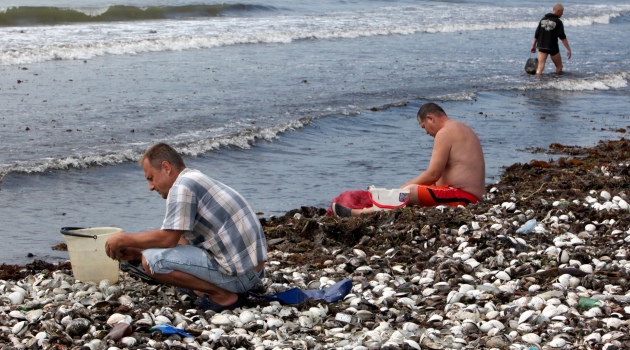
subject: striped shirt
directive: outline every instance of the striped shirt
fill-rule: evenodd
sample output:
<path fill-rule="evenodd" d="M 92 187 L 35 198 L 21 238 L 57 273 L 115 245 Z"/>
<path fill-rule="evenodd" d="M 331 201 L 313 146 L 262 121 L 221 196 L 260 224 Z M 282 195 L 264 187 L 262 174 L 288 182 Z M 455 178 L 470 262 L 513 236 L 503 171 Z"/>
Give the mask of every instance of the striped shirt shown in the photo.
<path fill-rule="evenodd" d="M 180 230 L 185 231 L 183 235 L 192 245 L 206 250 L 216 269 L 227 275 L 238 275 L 250 270 L 263 261 L 267 261 L 267 249 L 265 236 L 259 220 L 253 210 L 241 195 L 233 189 L 222 183 L 213 179 L 197 170 L 186 168 L 179 175 L 170 190 L 166 202 L 166 215 L 161 228 L 167 230 Z"/>

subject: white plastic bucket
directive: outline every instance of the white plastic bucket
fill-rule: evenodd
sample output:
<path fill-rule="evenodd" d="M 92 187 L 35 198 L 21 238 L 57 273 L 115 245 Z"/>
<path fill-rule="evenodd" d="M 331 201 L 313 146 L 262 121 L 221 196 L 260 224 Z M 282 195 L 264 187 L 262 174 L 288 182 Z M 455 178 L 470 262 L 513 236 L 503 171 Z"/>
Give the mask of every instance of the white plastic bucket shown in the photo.
<path fill-rule="evenodd" d="M 123 230 L 115 227 L 77 228 L 64 227 L 60 230 L 66 241 L 69 255 L 74 277 L 78 280 L 98 283 L 106 278 L 112 283 L 117 283 L 119 276 L 119 262 L 108 257 L 105 251 L 105 243 L 110 236 Z"/>
<path fill-rule="evenodd" d="M 409 199 L 410 190 L 406 189 L 392 189 L 378 188 L 371 186 L 367 189 L 370 193 L 375 210 L 389 210 L 405 206 L 408 203 Z"/>

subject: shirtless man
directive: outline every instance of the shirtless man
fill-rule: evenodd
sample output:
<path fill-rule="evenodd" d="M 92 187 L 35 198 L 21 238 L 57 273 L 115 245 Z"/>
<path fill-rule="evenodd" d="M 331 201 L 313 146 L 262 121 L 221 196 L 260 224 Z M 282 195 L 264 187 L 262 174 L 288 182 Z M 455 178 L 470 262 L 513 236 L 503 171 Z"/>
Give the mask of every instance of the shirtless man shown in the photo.
<path fill-rule="evenodd" d="M 564 8 L 562 4 L 558 3 L 553 8 L 552 12 L 547 14 L 538 24 L 532 46 L 530 50 L 534 54 L 538 47 L 538 65 L 536 74 L 542 74 L 546 64 L 547 57 L 550 56 L 556 68 L 556 73 L 561 74 L 563 70 L 562 60 L 559 49 L 558 38 L 567 50 L 567 59 L 571 59 L 571 49 L 565 34 L 563 24 L 560 18 L 563 14 Z"/>
<path fill-rule="evenodd" d="M 417 114 L 417 118 L 420 125 L 426 132 L 435 139 L 431 158 L 428 169 L 406 183 L 401 188 L 410 190 L 410 197 L 409 204 L 425 206 L 435 206 L 439 205 L 456 206 L 479 202 L 485 193 L 485 162 L 480 140 L 472 129 L 466 125 L 449 118 L 441 107 L 434 103 L 427 103 L 422 106 Z M 353 216 L 373 212 L 376 208 L 352 209 L 333 203 L 332 207 L 334 215 L 341 216 Z"/>

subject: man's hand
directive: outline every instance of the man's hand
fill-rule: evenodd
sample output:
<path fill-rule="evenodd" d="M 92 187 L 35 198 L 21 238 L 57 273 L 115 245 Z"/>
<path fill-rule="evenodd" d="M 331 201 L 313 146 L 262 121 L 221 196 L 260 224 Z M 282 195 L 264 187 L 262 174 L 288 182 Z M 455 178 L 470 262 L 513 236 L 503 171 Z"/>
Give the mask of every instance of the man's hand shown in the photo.
<path fill-rule="evenodd" d="M 140 260 L 142 257 L 142 250 L 136 248 L 132 248 L 128 247 L 120 250 L 119 252 L 116 260 L 124 261 L 133 260 Z"/>
<path fill-rule="evenodd" d="M 128 255 L 124 253 L 125 247 L 121 245 L 124 237 L 125 233 L 119 232 L 109 237 L 105 244 L 105 250 L 108 257 L 112 259 L 117 260 L 122 256 Z"/>

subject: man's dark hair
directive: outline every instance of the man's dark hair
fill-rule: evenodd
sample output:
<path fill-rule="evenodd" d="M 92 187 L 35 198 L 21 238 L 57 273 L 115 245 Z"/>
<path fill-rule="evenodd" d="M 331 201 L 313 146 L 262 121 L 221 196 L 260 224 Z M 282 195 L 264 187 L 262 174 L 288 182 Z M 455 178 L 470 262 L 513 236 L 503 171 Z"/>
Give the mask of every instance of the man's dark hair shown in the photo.
<path fill-rule="evenodd" d="M 438 105 L 434 103 L 427 103 L 423 105 L 422 105 L 418 112 L 417 117 L 420 121 L 424 122 L 426 120 L 426 116 L 430 114 L 441 115 L 446 115 L 445 111 Z"/>
<path fill-rule="evenodd" d="M 166 161 L 171 164 L 172 167 L 177 170 L 183 170 L 185 167 L 184 161 L 177 151 L 170 146 L 164 143 L 157 143 L 152 146 L 146 151 L 142 157 L 139 162 L 139 163 L 142 168 L 145 158 L 153 168 L 159 169 L 163 161 Z"/>

